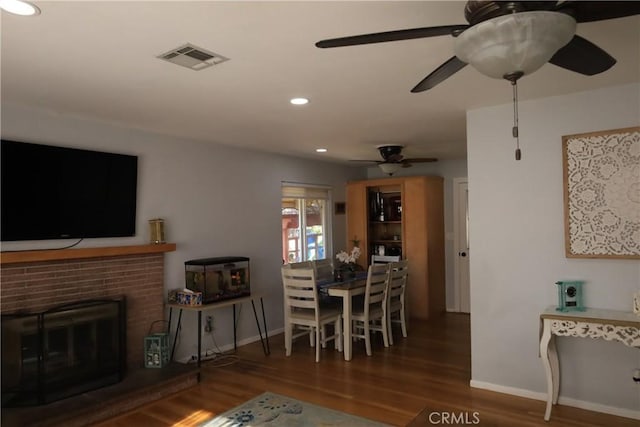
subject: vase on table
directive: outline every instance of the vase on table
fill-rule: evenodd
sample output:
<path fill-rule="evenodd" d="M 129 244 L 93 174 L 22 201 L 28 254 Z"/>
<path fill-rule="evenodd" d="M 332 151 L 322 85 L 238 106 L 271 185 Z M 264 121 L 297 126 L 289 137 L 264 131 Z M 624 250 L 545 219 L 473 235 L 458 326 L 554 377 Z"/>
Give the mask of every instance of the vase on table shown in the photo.
<path fill-rule="evenodd" d="M 337 269 L 335 273 L 335 277 L 336 281 L 342 282 L 342 281 L 355 278 L 359 265 L 352 263 L 347 263 L 342 265 Z"/>
<path fill-rule="evenodd" d="M 356 277 L 356 264 L 349 264 L 346 271 L 348 277 L 352 279 Z"/>

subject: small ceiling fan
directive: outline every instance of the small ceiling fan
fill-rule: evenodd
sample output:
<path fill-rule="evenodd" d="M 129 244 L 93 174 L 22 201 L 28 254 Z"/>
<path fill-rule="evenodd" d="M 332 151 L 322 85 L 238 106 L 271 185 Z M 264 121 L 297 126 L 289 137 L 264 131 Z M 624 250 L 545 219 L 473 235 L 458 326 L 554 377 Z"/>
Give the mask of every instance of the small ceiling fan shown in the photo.
<path fill-rule="evenodd" d="M 468 24 L 416 28 L 350 36 L 319 41 L 315 45 L 320 48 L 329 48 L 450 35 L 456 37 L 455 54 L 415 86 L 410 92 L 420 92 L 430 89 L 450 77 L 470 63 L 484 74 L 513 81 L 538 69 L 547 62 L 584 75 L 594 75 L 607 70 L 615 64 L 616 60 L 603 50 L 580 36 L 574 34 L 576 23 L 591 22 L 640 14 L 640 2 L 636 1 L 493 1 L 471 0 L 466 3 L 464 13 Z M 508 40 L 517 45 L 505 51 Z"/>
<path fill-rule="evenodd" d="M 376 163 L 385 174 L 391 175 L 401 168 L 406 168 L 411 167 L 413 163 L 428 163 L 438 161 L 434 158 L 406 158 L 402 155 L 403 145 L 379 145 L 377 148 L 383 160 L 350 160 L 353 162 L 357 162 Z"/>

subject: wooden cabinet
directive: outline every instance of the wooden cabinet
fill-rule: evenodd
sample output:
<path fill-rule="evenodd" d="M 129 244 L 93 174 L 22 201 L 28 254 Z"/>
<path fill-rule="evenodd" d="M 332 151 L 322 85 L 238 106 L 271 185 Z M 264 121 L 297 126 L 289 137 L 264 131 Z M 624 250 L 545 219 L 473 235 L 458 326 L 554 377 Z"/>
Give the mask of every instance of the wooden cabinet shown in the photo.
<path fill-rule="evenodd" d="M 351 182 L 347 184 L 347 248 L 353 240 L 359 240 L 362 253 L 359 263 L 364 268 L 368 267 L 372 255 L 384 251 L 385 256 L 398 254 L 409 261 L 408 304 L 410 317 L 425 319 L 445 311 L 444 213 L 443 208 L 443 178 L 432 176 L 417 176 L 379 179 Z"/>

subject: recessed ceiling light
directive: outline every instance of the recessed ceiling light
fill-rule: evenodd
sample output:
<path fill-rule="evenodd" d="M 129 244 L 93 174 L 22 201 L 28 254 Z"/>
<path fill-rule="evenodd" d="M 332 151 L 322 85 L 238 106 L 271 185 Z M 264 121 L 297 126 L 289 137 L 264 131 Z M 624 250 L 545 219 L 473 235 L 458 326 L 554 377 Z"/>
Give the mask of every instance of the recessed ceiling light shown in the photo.
<path fill-rule="evenodd" d="M 292 98 L 290 101 L 291 104 L 298 105 L 304 105 L 308 103 L 310 101 L 306 98 Z"/>
<path fill-rule="evenodd" d="M 10 13 L 23 16 L 32 16 L 40 14 L 40 9 L 36 6 L 32 4 L 25 1 L 17 0 L 0 0 L 0 9 L 4 10 Z"/>
<path fill-rule="evenodd" d="M 318 148 L 317 147 L 316 152 L 320 153 L 324 153 L 328 151 L 326 148 Z"/>

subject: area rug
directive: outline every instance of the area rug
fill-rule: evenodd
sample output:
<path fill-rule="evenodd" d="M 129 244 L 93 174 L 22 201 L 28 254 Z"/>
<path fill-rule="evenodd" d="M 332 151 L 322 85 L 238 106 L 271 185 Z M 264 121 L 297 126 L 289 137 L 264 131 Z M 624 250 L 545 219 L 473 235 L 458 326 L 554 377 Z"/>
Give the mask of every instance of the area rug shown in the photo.
<path fill-rule="evenodd" d="M 327 427 L 332 426 L 355 427 L 389 427 L 389 426 L 363 418 L 308 403 L 274 393 L 266 392 L 200 425 L 200 427 L 244 427 L 267 426 L 300 427 Z"/>

